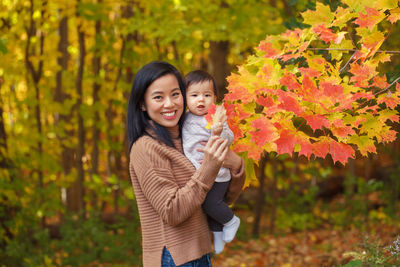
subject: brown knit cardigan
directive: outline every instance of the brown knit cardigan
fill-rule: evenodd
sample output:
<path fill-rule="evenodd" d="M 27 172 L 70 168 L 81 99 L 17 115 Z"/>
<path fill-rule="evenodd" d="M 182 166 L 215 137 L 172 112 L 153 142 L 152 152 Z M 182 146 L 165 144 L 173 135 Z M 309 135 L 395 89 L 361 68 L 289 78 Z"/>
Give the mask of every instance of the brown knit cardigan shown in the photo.
<path fill-rule="evenodd" d="M 178 135 L 178 130 L 176 126 L 171 132 L 176 149 L 168 146 L 147 135 L 142 136 L 133 144 L 130 154 L 130 173 L 138 207 L 141 223 L 143 255 L 143 267 L 150 267 L 161 266 L 162 251 L 164 246 L 169 250 L 176 265 L 180 265 L 198 258 L 211 251 L 211 239 L 206 217 L 202 210 L 201 205 L 207 193 L 213 184 L 218 172 L 217 168 L 207 168 L 203 166 L 196 170 L 189 160 L 184 156 L 180 139 Z M 228 203 L 232 203 L 239 195 L 245 180 L 244 163 L 242 159 L 239 173 L 232 173 L 231 183 L 226 198 Z"/>

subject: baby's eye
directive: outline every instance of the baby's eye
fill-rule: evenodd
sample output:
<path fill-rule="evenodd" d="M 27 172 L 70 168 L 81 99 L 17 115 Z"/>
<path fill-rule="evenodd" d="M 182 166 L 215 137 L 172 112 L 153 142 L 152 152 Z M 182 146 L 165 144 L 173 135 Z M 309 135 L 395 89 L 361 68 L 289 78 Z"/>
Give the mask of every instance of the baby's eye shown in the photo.
<path fill-rule="evenodd" d="M 197 97 L 197 94 L 191 94 L 192 97 Z"/>
<path fill-rule="evenodd" d="M 211 94 L 207 94 L 204 96 L 208 97 L 211 97 Z"/>

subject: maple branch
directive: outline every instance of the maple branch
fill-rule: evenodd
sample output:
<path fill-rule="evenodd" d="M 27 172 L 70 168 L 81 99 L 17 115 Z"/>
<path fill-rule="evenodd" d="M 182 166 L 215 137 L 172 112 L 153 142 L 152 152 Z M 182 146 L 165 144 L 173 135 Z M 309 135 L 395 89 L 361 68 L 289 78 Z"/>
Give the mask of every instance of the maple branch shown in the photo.
<path fill-rule="evenodd" d="M 353 52 L 362 51 L 358 49 L 354 49 L 336 48 L 306 48 L 306 50 L 312 50 L 316 51 L 321 50 L 325 50 L 330 51 L 328 50 L 338 51 L 342 51 Z M 400 54 L 400 51 L 387 51 L 379 50 L 375 52 L 378 53 L 396 54 Z"/>
<path fill-rule="evenodd" d="M 400 75 L 399 77 L 384 89 L 383 89 L 380 91 L 374 93 L 375 97 L 376 96 L 387 91 L 390 87 L 397 83 L 400 79 Z"/>
<path fill-rule="evenodd" d="M 400 75 L 399 77 L 384 89 L 383 89 L 380 91 L 375 92 L 374 95 L 375 97 L 387 91 L 388 89 L 389 91 L 389 88 L 395 84 L 400 80 Z M 358 109 L 357 110 L 361 109 L 367 106 L 370 101 L 374 99 L 371 99 L 364 102 L 365 103 L 360 103 L 360 105 Z"/>
<path fill-rule="evenodd" d="M 355 51 L 351 57 L 347 62 L 339 71 L 341 74 L 342 72 L 345 68 L 346 68 L 353 58 L 355 56 L 356 52 Z"/>

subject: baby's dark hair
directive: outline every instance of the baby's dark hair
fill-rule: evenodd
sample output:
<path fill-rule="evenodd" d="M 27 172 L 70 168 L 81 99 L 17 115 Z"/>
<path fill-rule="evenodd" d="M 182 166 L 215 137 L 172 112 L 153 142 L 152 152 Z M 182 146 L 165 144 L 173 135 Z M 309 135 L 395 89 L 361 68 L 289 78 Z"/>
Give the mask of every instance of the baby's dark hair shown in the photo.
<path fill-rule="evenodd" d="M 194 84 L 200 83 L 206 81 L 210 81 L 212 82 L 215 96 L 217 96 L 217 90 L 216 83 L 214 77 L 207 72 L 200 70 L 196 70 L 189 72 L 184 78 L 184 82 L 186 89 L 191 85 Z"/>

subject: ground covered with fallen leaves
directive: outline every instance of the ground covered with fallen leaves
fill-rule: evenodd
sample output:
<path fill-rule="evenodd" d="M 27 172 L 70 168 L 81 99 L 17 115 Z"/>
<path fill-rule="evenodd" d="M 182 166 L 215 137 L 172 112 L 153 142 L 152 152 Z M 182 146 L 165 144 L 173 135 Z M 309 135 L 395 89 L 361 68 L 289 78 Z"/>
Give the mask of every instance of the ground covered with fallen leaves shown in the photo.
<path fill-rule="evenodd" d="M 218 255 L 213 255 L 212 260 L 213 267 L 250 267 L 279 266 L 287 267 L 306 266 L 342 266 L 351 260 L 350 256 L 346 255 L 346 252 L 356 251 L 362 252 L 360 245 L 367 236 L 372 240 L 383 247 L 390 245 L 400 233 L 400 224 L 394 225 L 380 224 L 369 225 L 368 230 L 363 230 L 352 227 L 348 229 L 338 229 L 328 226 L 318 229 L 300 232 L 270 235 L 272 234 L 262 234 L 256 239 L 240 237 L 225 246 L 224 252 Z"/>

